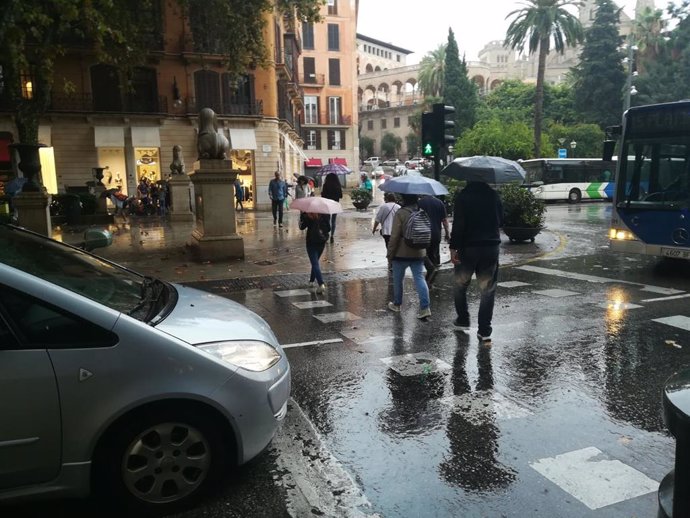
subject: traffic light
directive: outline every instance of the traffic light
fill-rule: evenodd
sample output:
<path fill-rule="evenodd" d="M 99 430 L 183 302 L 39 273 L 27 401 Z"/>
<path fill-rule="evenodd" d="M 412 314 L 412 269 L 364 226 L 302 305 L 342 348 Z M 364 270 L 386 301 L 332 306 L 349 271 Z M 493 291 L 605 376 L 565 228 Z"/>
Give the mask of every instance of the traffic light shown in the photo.
<path fill-rule="evenodd" d="M 426 157 L 435 155 L 436 143 L 435 135 L 434 114 L 430 112 L 426 112 L 422 114 L 422 155 Z"/>
<path fill-rule="evenodd" d="M 448 145 L 453 145 L 456 141 L 456 137 L 451 134 L 447 134 L 446 131 L 451 129 L 451 133 L 455 126 L 454 122 L 450 120 L 446 120 L 446 116 L 455 113 L 455 108 L 441 103 L 433 104 L 433 109 L 434 125 L 436 129 L 436 144 L 440 149 L 445 150 Z"/>

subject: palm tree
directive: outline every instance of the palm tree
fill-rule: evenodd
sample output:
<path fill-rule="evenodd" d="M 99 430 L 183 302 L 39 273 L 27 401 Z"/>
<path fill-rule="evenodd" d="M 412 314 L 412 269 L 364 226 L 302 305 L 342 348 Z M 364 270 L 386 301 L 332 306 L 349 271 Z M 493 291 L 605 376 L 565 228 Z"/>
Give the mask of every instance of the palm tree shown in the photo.
<path fill-rule="evenodd" d="M 418 77 L 420 88 L 426 96 L 442 97 L 442 93 L 444 81 L 445 69 L 445 64 L 446 44 L 441 44 L 436 49 L 429 52 L 424 56 L 420 63 L 420 68 Z"/>
<path fill-rule="evenodd" d="M 633 37 L 638 48 L 639 52 L 639 59 L 637 64 L 637 68 L 640 73 L 644 72 L 644 68 L 647 63 L 655 62 L 659 56 L 665 43 L 665 31 L 668 22 L 663 19 L 663 12 L 659 9 L 653 9 L 646 7 L 635 22 L 633 30 Z"/>
<path fill-rule="evenodd" d="M 508 28 L 506 35 L 505 45 L 522 52 L 527 45 L 529 54 L 535 54 L 538 50 L 538 65 L 534 117 L 534 141 L 535 157 L 540 158 L 544 92 L 544 77 L 546 66 L 546 58 L 550 51 L 552 42 L 554 48 L 558 53 L 564 54 L 566 46 L 573 46 L 583 41 L 583 30 L 578 18 L 566 10 L 566 6 L 579 6 L 579 1 L 573 0 L 524 0 L 522 8 L 509 13 L 506 19 L 514 17 Z"/>

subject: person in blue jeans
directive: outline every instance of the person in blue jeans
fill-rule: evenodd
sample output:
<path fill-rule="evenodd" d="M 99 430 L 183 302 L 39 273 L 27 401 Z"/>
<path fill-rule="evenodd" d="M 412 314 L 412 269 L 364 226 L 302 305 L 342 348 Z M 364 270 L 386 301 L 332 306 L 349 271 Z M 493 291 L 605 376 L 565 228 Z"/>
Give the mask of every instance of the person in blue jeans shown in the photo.
<path fill-rule="evenodd" d="M 417 316 L 420 319 L 426 319 L 431 316 L 430 306 L 429 289 L 424 277 L 424 260 L 427 250 L 408 247 L 403 237 L 403 231 L 412 213 L 418 209 L 418 195 L 402 194 L 402 208 L 398 209 L 394 216 L 392 229 L 387 249 L 387 258 L 392 265 L 393 277 L 393 301 L 388 303 L 388 309 L 394 312 L 399 312 L 402 304 L 404 274 L 408 267 L 412 271 L 414 282 L 419 299 L 420 309 Z"/>
<path fill-rule="evenodd" d="M 316 293 L 324 293 L 326 288 L 323 279 L 319 263 L 320 258 L 323 253 L 330 231 L 330 219 L 329 215 L 302 212 L 300 216 L 299 228 L 302 230 L 306 229 L 306 247 L 308 256 L 311 264 L 310 283 L 317 282 Z"/>
<path fill-rule="evenodd" d="M 321 191 L 321 196 L 339 203 L 343 196 L 342 188 L 338 176 L 334 173 L 328 173 L 325 178 Z M 330 223 L 331 227 L 330 234 L 330 243 L 334 243 L 334 236 L 337 218 L 337 214 L 332 214 L 330 218 Z"/>
<path fill-rule="evenodd" d="M 277 170 L 274 174 L 274 178 L 269 182 L 268 189 L 268 194 L 272 204 L 272 209 L 273 221 L 274 227 L 277 223 L 282 229 L 283 225 L 283 207 L 285 203 L 285 199 L 287 198 L 287 183 L 281 179 L 280 173 Z"/>
<path fill-rule="evenodd" d="M 450 241 L 451 260 L 455 267 L 455 277 L 454 300 L 457 317 L 454 323 L 454 329 L 466 331 L 471 327 L 466 294 L 473 274 L 475 273 L 481 294 L 478 316 L 478 328 L 477 337 L 484 342 L 491 342 L 493 312 L 498 272 L 500 237 L 500 229 L 503 225 L 503 207 L 498 193 L 487 184 L 482 182 L 469 182 L 465 188 L 456 196 L 453 214 L 454 218 Z"/>

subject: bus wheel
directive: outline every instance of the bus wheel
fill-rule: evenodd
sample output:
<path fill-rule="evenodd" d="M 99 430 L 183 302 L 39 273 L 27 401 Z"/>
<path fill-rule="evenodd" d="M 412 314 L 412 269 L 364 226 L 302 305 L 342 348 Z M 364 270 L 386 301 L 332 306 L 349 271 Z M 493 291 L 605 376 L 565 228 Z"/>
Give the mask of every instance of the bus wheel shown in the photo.
<path fill-rule="evenodd" d="M 581 191 L 578 189 L 572 189 L 569 193 L 568 198 L 568 202 L 571 203 L 579 203 L 581 200 Z"/>

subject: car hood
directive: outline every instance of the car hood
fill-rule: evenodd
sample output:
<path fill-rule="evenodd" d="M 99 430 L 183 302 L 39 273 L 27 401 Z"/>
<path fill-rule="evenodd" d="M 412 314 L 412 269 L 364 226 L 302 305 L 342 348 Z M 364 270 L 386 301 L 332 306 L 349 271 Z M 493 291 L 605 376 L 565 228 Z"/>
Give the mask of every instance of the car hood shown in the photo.
<path fill-rule="evenodd" d="M 237 302 L 202 291 L 179 285 L 173 284 L 178 294 L 178 300 L 174 308 L 163 321 L 157 324 L 156 328 L 190 344 L 196 345 L 204 343 L 234 340 L 258 340 L 266 342 L 274 346 L 278 345 L 277 339 L 267 323 L 255 313 Z"/>

